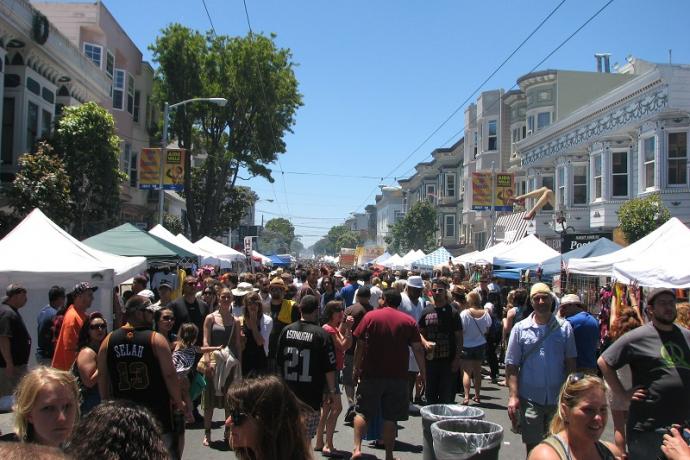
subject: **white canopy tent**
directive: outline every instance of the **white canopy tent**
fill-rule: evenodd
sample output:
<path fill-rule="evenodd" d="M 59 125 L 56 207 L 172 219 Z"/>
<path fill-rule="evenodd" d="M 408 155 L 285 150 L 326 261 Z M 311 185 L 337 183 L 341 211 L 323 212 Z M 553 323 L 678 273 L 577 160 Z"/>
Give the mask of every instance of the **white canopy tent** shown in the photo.
<path fill-rule="evenodd" d="M 48 292 L 53 285 L 63 286 L 68 293 L 79 282 L 86 281 L 99 288 L 95 293 L 91 311 L 100 311 L 111 325 L 113 315 L 112 304 L 114 287 L 137 274 L 146 270 L 146 257 L 125 257 L 103 252 L 92 248 L 78 241 L 53 222 L 38 209 L 34 210 L 4 238 L 0 241 L 0 286 L 6 286 L 11 283 L 20 283 L 26 287 L 28 292 L 28 301 L 21 311 L 32 337 L 33 343 L 37 343 L 35 320 L 40 310 L 48 301 Z"/>
<path fill-rule="evenodd" d="M 212 255 L 219 258 L 226 259 L 231 262 L 238 261 L 246 261 L 246 258 L 244 254 L 206 236 L 194 243 L 198 247 Z"/>
<path fill-rule="evenodd" d="M 649 273 L 656 267 L 668 264 L 668 267 L 664 269 L 669 277 L 667 282 L 682 282 L 687 275 L 687 258 L 680 264 L 675 264 L 679 260 L 683 260 L 682 255 L 690 246 L 690 229 L 677 218 L 672 218 L 656 230 L 630 245 L 612 253 L 597 257 L 579 259 L 575 258 L 568 260 L 568 272 L 596 276 L 614 276 L 614 265 L 619 268 L 620 279 L 634 279 L 641 285 L 653 286 L 657 283 L 661 283 L 661 274 L 655 275 Z M 654 282 L 651 284 L 644 284 L 642 274 L 647 282 Z M 673 287 L 662 283 L 657 286 Z M 677 276 L 684 271 L 686 276 Z"/>
<path fill-rule="evenodd" d="M 502 266 L 509 265 L 514 268 L 531 266 L 539 264 L 546 260 L 559 255 L 559 252 L 542 242 L 539 238 L 534 235 L 529 235 L 507 246 L 505 250 L 493 256 L 492 264 Z"/>
<path fill-rule="evenodd" d="M 198 253 L 201 259 L 201 264 L 208 264 L 218 266 L 222 268 L 232 268 L 232 262 L 226 259 L 214 256 L 203 249 L 197 246 L 185 237 L 183 234 L 180 233 L 175 236 L 175 244 L 191 252 Z"/>
<path fill-rule="evenodd" d="M 259 261 L 262 265 L 271 265 L 272 263 L 271 259 L 264 255 L 254 250 L 252 250 L 252 258 Z"/>
<path fill-rule="evenodd" d="M 400 256 L 396 253 L 381 264 L 385 267 L 394 269 L 398 269 L 403 268 L 402 265 L 402 257 Z"/>
<path fill-rule="evenodd" d="M 494 256 L 499 254 L 508 249 L 510 245 L 503 242 L 501 242 L 482 251 L 477 251 L 462 255 L 454 259 L 454 263 L 473 264 L 479 265 L 493 263 Z"/>
<path fill-rule="evenodd" d="M 613 264 L 613 277 L 624 284 L 634 282 L 642 286 L 655 287 L 690 288 L 690 270 L 688 270 L 688 262 L 690 258 L 690 230 L 681 223 L 677 228 L 675 236 L 668 235 L 666 239 L 660 240 L 639 258 Z"/>
<path fill-rule="evenodd" d="M 422 258 L 422 257 L 424 257 L 419 255 L 418 251 L 412 250 L 410 250 L 406 255 L 402 257 L 401 263 L 404 268 L 410 268 L 413 262 Z"/>
<path fill-rule="evenodd" d="M 391 253 L 390 255 L 387 251 L 381 255 L 376 258 L 372 261 L 370 262 L 373 264 L 378 264 L 380 265 L 391 257 Z"/>

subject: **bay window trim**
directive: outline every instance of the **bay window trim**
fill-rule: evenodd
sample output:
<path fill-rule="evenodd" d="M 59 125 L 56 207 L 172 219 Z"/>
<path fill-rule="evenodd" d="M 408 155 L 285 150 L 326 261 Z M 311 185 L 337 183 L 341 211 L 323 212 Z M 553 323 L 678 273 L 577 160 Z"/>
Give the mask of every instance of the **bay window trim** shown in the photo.
<path fill-rule="evenodd" d="M 670 128 L 666 130 L 665 137 L 665 155 L 664 161 L 666 168 L 666 188 L 684 188 L 688 187 L 688 179 L 689 175 L 688 166 L 689 165 L 688 158 L 688 143 L 690 140 L 690 133 L 688 128 Z M 686 148 L 685 157 L 670 157 L 670 136 L 673 134 L 678 134 L 680 133 L 685 134 L 686 138 L 685 142 L 686 144 Z M 669 179 L 670 165 L 671 160 L 681 160 L 684 158 L 685 162 L 685 183 L 677 183 L 671 184 Z"/>

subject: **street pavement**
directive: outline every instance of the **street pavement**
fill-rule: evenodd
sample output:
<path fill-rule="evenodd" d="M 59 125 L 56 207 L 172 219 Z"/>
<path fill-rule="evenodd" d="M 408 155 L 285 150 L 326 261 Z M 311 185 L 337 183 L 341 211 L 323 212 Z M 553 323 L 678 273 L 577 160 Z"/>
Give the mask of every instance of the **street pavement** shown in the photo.
<path fill-rule="evenodd" d="M 507 415 L 506 407 L 508 396 L 507 388 L 495 385 L 484 379 L 482 387 L 482 403 L 476 406 L 485 411 L 485 419 L 499 424 L 504 427 L 504 436 L 499 458 L 509 460 L 525 459 L 525 451 L 519 435 L 513 433 L 510 429 L 511 425 Z M 186 434 L 186 445 L 183 458 L 196 460 L 209 459 L 232 459 L 235 455 L 223 444 L 223 410 L 215 410 L 212 436 L 215 441 L 210 447 L 202 447 L 203 429 L 199 427 L 188 428 Z M 418 414 L 399 424 L 395 455 L 402 460 L 421 459 L 423 447 L 422 419 Z M 341 414 L 334 438 L 334 446 L 344 454 L 344 458 L 349 458 L 353 443 L 353 428 L 343 424 L 343 415 Z M 369 441 L 363 441 L 363 451 L 366 459 L 385 459 L 385 450 L 371 447 Z M 0 430 L 4 433 L 12 431 L 12 414 L 0 414 Z M 602 439 L 608 441 L 613 441 L 612 421 L 610 417 Z M 323 457 L 315 451 L 315 460 Z M 347 408 L 347 404 L 343 394 L 343 406 Z M 460 403 L 461 399 L 457 397 L 456 402 Z"/>

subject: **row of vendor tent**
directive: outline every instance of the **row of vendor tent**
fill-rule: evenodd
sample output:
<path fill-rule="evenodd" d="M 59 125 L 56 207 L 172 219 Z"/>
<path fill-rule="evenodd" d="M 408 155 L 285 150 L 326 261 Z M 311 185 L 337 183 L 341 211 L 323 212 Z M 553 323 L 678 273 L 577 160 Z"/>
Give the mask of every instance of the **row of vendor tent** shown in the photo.
<path fill-rule="evenodd" d="M 0 241 L 0 286 L 6 286 L 11 283 L 21 283 L 27 290 L 27 304 L 22 308 L 21 313 L 25 320 L 31 322 L 37 317 L 40 310 L 48 301 L 48 292 L 53 285 L 63 286 L 69 292 L 77 283 L 86 281 L 98 289 L 94 294 L 93 311 L 100 311 L 109 322 L 112 317 L 113 288 L 137 274 L 146 270 L 147 262 L 145 257 L 125 257 L 101 251 L 77 240 L 53 222 L 38 209 L 34 209 L 31 213 Z M 36 327 L 28 327 L 33 343 L 37 343 Z"/>
<path fill-rule="evenodd" d="M 573 250 L 566 253 L 556 255 L 537 264 L 529 265 L 518 263 L 514 263 L 507 264 L 507 268 L 499 269 L 495 269 L 493 272 L 497 277 L 507 279 L 519 279 L 523 270 L 535 270 L 540 268 L 544 279 L 550 279 L 561 272 L 563 268 L 567 268 L 569 263 L 572 259 L 602 256 L 620 250 L 621 246 L 606 238 L 601 238 L 588 244 L 583 245 Z"/>
<path fill-rule="evenodd" d="M 452 256 L 445 248 L 441 247 L 426 255 L 422 250 L 411 250 L 402 257 L 397 254 L 390 255 L 387 251 L 370 263 L 395 270 L 406 269 L 415 269 L 430 270 L 441 264 L 447 263 Z"/>
<path fill-rule="evenodd" d="M 690 287 L 690 269 L 688 269 L 688 260 L 690 260 L 690 229 L 677 218 L 672 218 L 653 232 L 624 248 L 603 256 L 577 259 L 571 259 L 568 264 L 568 271 L 572 273 L 599 276 L 609 276 L 623 283 L 635 283 L 641 286 L 656 287 L 665 287 L 681 289 Z"/>
<path fill-rule="evenodd" d="M 501 242 L 482 251 L 477 251 L 459 256 L 451 260 L 455 264 L 465 264 L 484 265 L 488 264 L 506 266 L 513 268 L 520 268 L 534 266 L 542 263 L 546 260 L 555 257 L 560 254 L 533 235 L 528 236 L 510 244 Z"/>

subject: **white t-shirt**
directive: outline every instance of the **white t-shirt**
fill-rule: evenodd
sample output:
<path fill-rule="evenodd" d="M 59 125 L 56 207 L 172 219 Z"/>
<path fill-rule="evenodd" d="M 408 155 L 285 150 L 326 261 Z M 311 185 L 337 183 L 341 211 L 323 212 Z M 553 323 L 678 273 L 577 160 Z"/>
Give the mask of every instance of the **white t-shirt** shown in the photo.
<path fill-rule="evenodd" d="M 424 308 L 424 300 L 420 297 L 415 305 L 411 300 L 406 293 L 401 293 L 402 300 L 398 310 L 411 316 L 417 323 Z M 409 351 L 408 372 L 419 372 L 419 369 L 411 347 L 410 347 Z"/>
<path fill-rule="evenodd" d="M 468 309 L 461 312 L 460 317 L 462 325 L 463 335 L 463 347 L 468 348 L 476 347 L 486 343 L 485 333 L 487 332 L 492 323 L 492 319 L 488 312 L 485 311 L 483 316 L 477 319 L 473 317 Z"/>

